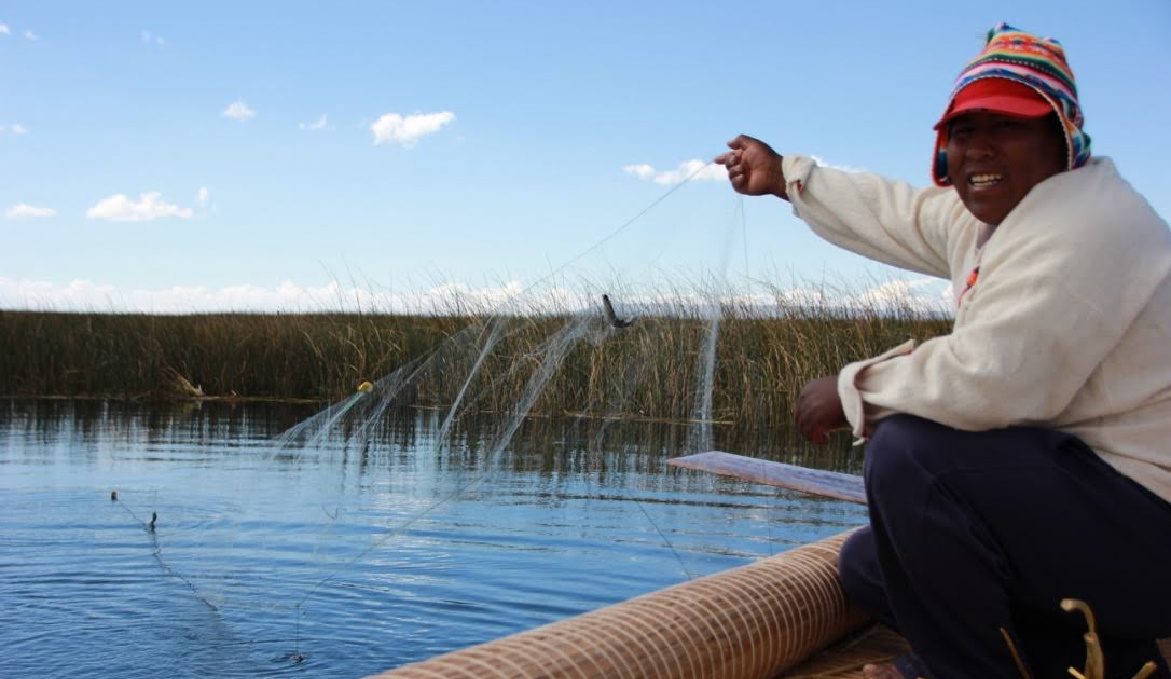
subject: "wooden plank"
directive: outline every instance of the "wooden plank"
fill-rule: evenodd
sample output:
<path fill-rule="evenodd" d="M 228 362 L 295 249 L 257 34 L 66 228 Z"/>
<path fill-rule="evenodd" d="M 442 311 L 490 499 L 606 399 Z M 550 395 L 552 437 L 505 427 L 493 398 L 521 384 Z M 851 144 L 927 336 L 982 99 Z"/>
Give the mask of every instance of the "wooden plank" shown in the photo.
<path fill-rule="evenodd" d="M 717 451 L 710 451 L 668 460 L 669 465 L 732 476 L 754 482 L 791 489 L 815 495 L 865 504 L 866 500 L 862 476 L 839 472 L 819 470 Z"/>

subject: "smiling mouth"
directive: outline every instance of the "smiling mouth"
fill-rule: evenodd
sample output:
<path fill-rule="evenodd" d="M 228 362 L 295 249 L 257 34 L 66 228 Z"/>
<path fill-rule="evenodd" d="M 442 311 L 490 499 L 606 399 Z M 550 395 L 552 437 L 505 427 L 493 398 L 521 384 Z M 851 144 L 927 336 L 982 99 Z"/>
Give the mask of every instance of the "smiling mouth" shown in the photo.
<path fill-rule="evenodd" d="M 983 188 L 992 186 L 1001 182 L 1004 178 L 1002 174 L 996 173 L 982 173 L 969 176 L 967 182 L 969 186 L 976 188 Z"/>

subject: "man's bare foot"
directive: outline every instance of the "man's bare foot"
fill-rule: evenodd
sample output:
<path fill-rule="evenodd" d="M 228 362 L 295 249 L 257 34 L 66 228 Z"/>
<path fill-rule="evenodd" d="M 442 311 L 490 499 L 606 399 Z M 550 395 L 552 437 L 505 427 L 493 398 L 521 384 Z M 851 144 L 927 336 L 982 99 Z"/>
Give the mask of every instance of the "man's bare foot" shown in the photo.
<path fill-rule="evenodd" d="M 866 664 L 863 669 L 863 676 L 867 679 L 906 679 L 893 663 L 881 663 L 875 664 Z"/>

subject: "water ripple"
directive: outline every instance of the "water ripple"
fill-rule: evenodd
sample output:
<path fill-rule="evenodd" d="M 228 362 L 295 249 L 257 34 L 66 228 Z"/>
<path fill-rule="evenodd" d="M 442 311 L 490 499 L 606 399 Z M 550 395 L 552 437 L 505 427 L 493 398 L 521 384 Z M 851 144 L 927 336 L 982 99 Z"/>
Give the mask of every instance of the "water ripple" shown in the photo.
<path fill-rule="evenodd" d="M 660 452 L 636 448 L 586 457 L 564 436 L 554 451 L 481 468 L 482 458 L 459 451 L 435 455 L 426 428 L 404 434 L 422 448 L 376 440 L 365 456 L 335 448 L 272 451 L 266 436 L 277 430 L 262 409 L 220 410 L 211 403 L 200 411 L 172 414 L 107 404 L 89 417 L 80 405 L 65 414 L 30 410 L 14 401 L 0 424 L 0 622 L 0 676 L 140 679 L 150 677 L 358 677 L 543 624 L 702 575 L 732 567 L 866 521 L 860 508 L 665 468 Z"/>

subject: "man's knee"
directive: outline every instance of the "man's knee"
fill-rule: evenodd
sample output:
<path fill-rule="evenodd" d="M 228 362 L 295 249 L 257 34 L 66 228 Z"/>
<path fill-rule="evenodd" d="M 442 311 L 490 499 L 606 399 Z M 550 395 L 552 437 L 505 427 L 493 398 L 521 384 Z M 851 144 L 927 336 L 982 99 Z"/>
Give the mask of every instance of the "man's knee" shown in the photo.
<path fill-rule="evenodd" d="M 932 483 L 938 476 L 961 469 L 968 472 L 1016 469 L 1033 464 L 1049 465 L 1054 453 L 1073 439 L 1069 434 L 1036 427 L 1010 427 L 978 432 L 958 430 L 925 418 L 904 414 L 896 414 L 882 420 L 867 444 L 865 467 L 866 484 L 869 492 L 885 487 L 884 493 L 919 487 L 921 483 Z"/>
<path fill-rule="evenodd" d="M 930 420 L 906 414 L 897 414 L 884 419 L 866 445 L 865 475 L 868 492 L 873 492 L 893 485 L 900 486 L 922 476 L 934 467 L 933 460 L 946 450 L 946 432 L 953 431 Z"/>

